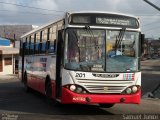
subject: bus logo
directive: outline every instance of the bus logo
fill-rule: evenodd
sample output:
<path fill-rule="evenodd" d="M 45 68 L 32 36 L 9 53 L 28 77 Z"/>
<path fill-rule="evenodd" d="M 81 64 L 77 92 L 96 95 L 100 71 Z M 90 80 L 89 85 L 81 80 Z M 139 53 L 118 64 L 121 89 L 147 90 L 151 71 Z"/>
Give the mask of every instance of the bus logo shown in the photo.
<path fill-rule="evenodd" d="M 108 91 L 108 87 L 104 87 L 104 91 L 107 92 Z"/>
<path fill-rule="evenodd" d="M 119 74 L 91 74 L 96 77 L 107 78 L 114 78 L 119 76 Z"/>
<path fill-rule="evenodd" d="M 126 73 L 128 74 L 124 74 L 123 77 L 124 80 L 134 80 L 135 76 L 133 73 Z"/>

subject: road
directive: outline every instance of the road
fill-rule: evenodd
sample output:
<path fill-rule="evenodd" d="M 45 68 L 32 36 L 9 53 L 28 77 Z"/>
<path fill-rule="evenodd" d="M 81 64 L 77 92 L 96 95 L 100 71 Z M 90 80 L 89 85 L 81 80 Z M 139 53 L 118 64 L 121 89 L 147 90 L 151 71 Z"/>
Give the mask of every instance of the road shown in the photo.
<path fill-rule="evenodd" d="M 108 120 L 113 119 L 111 120 L 122 119 L 129 119 L 128 115 L 132 114 L 133 116 L 131 117 L 140 117 L 140 115 L 143 120 L 146 115 L 150 116 L 155 117 L 156 120 L 160 119 L 160 114 L 159 117 L 160 111 L 160 99 L 144 98 L 142 98 L 141 103 L 140 105 L 122 104 L 118 104 L 111 108 L 101 108 L 96 105 L 56 105 L 58 106 L 51 105 L 46 103 L 45 98 L 44 96 L 36 92 L 26 93 L 23 88 L 23 86 L 18 80 L 16 77 L 11 77 L 7 79 L 1 78 L 0 81 L 0 119 L 5 120 L 49 120 L 53 119 L 60 120 L 67 120 L 65 119 L 72 120 L 82 120 L 80 119 L 89 120 L 95 120 L 100 119 Z M 159 71 L 160 67 L 157 67 L 158 63 L 160 63 L 160 60 L 148 60 L 142 62 L 142 93 L 144 94 L 153 90 L 157 87 L 158 83 L 160 83 L 160 75 Z"/>
<path fill-rule="evenodd" d="M 160 86 L 160 58 L 158 59 L 152 59 L 144 61 L 141 62 L 142 78 L 142 95 L 146 94 L 148 92 L 152 92 L 155 88 L 156 90 L 157 86 Z"/>

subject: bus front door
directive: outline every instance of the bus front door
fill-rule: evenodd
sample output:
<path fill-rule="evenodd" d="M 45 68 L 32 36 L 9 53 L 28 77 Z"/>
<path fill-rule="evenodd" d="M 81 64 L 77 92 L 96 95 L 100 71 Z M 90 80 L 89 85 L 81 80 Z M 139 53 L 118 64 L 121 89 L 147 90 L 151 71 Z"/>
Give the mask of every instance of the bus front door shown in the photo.
<path fill-rule="evenodd" d="M 62 88 L 62 84 L 61 86 L 62 82 L 61 71 L 62 65 L 63 47 L 61 46 L 63 46 L 62 31 L 61 29 L 59 32 L 58 30 L 58 38 L 57 42 L 56 57 L 56 99 L 60 99 L 62 89 L 61 91 Z"/>

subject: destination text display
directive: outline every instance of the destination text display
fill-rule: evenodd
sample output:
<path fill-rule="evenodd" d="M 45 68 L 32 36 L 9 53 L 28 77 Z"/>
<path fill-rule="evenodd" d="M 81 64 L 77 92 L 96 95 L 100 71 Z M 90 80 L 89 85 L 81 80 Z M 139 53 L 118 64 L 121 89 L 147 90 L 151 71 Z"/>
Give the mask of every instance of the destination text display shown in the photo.
<path fill-rule="evenodd" d="M 75 14 L 71 15 L 71 18 L 69 23 L 72 24 L 77 25 L 75 24 L 80 25 L 90 25 L 99 26 L 114 27 L 119 27 L 134 28 L 136 29 L 139 28 L 138 20 L 136 18 L 127 16 L 120 15 L 104 14 L 84 14 L 80 13 L 82 14 Z"/>

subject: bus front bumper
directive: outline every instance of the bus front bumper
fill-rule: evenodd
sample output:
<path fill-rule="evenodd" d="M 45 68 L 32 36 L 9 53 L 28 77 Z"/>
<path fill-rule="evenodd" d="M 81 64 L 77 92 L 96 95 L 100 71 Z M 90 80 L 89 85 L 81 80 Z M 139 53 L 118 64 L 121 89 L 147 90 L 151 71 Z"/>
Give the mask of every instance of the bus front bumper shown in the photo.
<path fill-rule="evenodd" d="M 66 88 L 62 87 L 62 91 L 61 102 L 63 104 L 75 104 L 73 103 L 78 104 L 96 104 L 101 103 L 106 104 L 104 103 L 109 104 L 123 103 L 132 104 L 140 104 L 141 95 L 141 91 L 138 92 L 134 94 L 129 95 L 117 94 L 78 94 L 71 91 Z"/>

